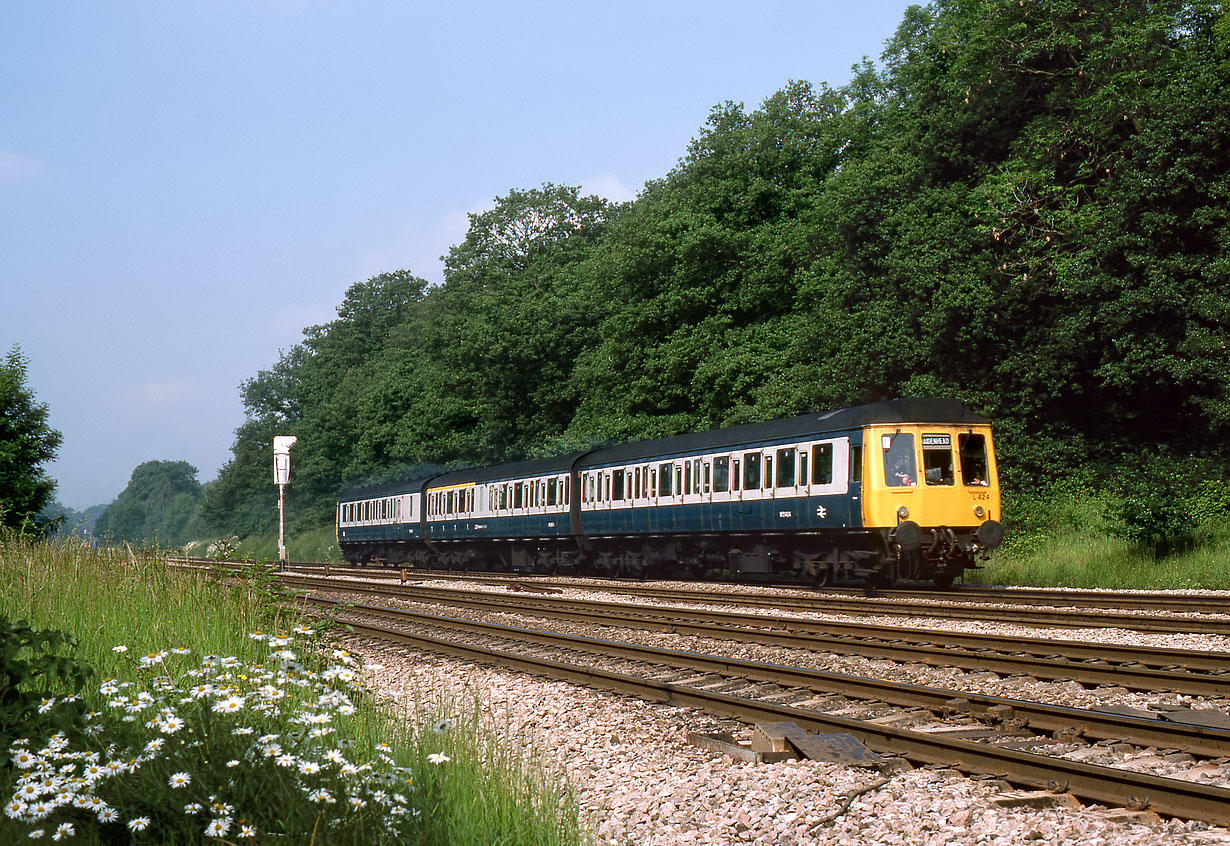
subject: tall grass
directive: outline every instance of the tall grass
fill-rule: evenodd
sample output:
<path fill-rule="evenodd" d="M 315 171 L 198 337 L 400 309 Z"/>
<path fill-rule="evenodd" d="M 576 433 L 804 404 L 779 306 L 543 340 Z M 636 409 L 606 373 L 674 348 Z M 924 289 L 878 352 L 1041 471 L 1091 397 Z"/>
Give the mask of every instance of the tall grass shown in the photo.
<path fill-rule="evenodd" d="M 1076 479 L 1038 494 L 1018 495 L 1006 501 L 1006 539 L 986 567 L 966 579 L 990 584 L 1120 589 L 1230 589 L 1230 520 L 1220 513 L 1210 513 L 1195 533 L 1192 544 L 1181 551 L 1159 556 L 1150 547 L 1130 542 L 1117 530 L 1112 516 L 1119 504 L 1114 495 Z"/>
<path fill-rule="evenodd" d="M 572 795 L 521 756 L 521 750 L 460 712 L 412 713 L 404 720 L 345 678 L 352 661 L 319 635 L 309 636 L 297 611 L 272 596 L 270 586 L 255 577 L 228 587 L 209 577 L 170 571 L 159 553 L 128 548 L 99 549 L 73 541 L 44 542 L 0 536 L 0 616 L 29 620 L 34 627 L 68 632 L 78 639 L 74 657 L 95 669 L 97 677 L 82 690 L 44 690 L 47 703 L 78 696 L 90 722 L 83 731 L 45 747 L 46 737 L 23 738 L 25 765 L 36 758 L 63 765 L 65 752 L 107 742 L 95 751 L 108 757 L 125 749 L 141 764 L 107 789 L 120 819 L 103 822 L 82 806 L 52 805 L 42 816 L 0 815 L 0 842 L 15 842 L 48 821 L 47 836 L 74 825 L 74 842 L 206 842 L 205 819 L 216 828 L 225 818 L 232 839 L 240 832 L 242 809 L 209 819 L 209 801 L 194 819 L 184 804 L 193 788 L 217 792 L 214 815 L 224 814 L 229 802 L 282 827 L 284 843 L 573 844 L 581 839 Z M 308 787 L 329 784 L 337 795 L 343 774 L 326 760 L 328 751 L 356 764 L 367 761 L 390 778 L 412 773 L 409 789 L 401 778 L 404 806 L 371 785 L 352 793 L 353 808 L 337 797 L 305 799 Z M 395 841 L 365 815 L 385 810 L 386 804 L 412 823 Z M 8 750 L 0 750 L 1 802 L 11 796 L 22 772 Z M 257 684 L 282 684 L 286 690 L 276 707 L 255 708 Z M 273 734 L 293 761 L 278 762 L 252 737 Z M 289 633 L 298 627 L 291 648 L 252 633 Z M 215 686 L 204 700 L 183 694 L 191 684 Z M 226 698 L 248 701 L 234 713 L 216 706 Z M 140 691 L 162 704 L 134 711 Z M 168 781 L 189 772 L 192 783 L 181 790 Z M 309 733 L 308 713 L 324 720 L 323 727 Z M 126 824 L 149 818 L 148 831 L 130 830 Z M 233 656 L 232 670 L 205 656 Z M 324 719 L 326 701 L 341 708 Z M 326 771 L 302 775 L 319 763 Z M 180 758 L 159 757 L 173 748 Z"/>

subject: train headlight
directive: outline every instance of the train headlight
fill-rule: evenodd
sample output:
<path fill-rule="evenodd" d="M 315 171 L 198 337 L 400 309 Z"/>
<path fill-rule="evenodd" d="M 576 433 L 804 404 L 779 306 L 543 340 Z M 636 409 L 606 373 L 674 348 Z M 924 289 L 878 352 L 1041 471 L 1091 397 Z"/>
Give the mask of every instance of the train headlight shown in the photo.
<path fill-rule="evenodd" d="M 985 513 L 983 506 L 979 505 L 974 508 L 974 512 L 977 518 L 981 519 L 984 517 Z"/>
<path fill-rule="evenodd" d="M 905 520 L 909 515 L 908 507 L 902 506 L 897 510 L 897 515 L 900 520 Z"/>

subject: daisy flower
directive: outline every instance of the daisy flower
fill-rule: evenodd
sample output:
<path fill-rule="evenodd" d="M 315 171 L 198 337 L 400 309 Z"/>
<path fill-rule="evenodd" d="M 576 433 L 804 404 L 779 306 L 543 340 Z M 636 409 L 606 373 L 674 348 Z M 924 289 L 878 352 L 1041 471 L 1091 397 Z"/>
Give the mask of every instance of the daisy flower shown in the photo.
<path fill-rule="evenodd" d="M 59 825 L 53 837 L 53 839 L 58 841 L 74 835 L 75 831 L 73 824 L 65 822 Z"/>
<path fill-rule="evenodd" d="M 240 838 L 254 838 L 256 835 L 256 829 L 250 825 L 242 824 L 240 830 L 236 836 Z"/>
<path fill-rule="evenodd" d="M 229 818 L 214 818 L 204 830 L 206 837 L 222 837 L 226 834 L 230 827 L 231 821 Z"/>
<path fill-rule="evenodd" d="M 191 782 L 191 776 L 185 772 L 179 772 L 171 775 L 168 781 L 169 786 L 174 789 L 182 788 L 188 786 Z"/>
<path fill-rule="evenodd" d="M 150 818 L 142 816 L 134 818 L 127 823 L 127 826 L 131 831 L 138 832 L 146 830 L 150 824 Z"/>
<path fill-rule="evenodd" d="M 442 764 L 451 760 L 445 753 L 433 753 L 428 756 L 429 762 L 435 765 Z"/>
<path fill-rule="evenodd" d="M 215 702 L 211 709 L 214 713 L 233 713 L 239 711 L 245 703 L 245 699 L 237 695 L 232 695 L 224 699 Z"/>

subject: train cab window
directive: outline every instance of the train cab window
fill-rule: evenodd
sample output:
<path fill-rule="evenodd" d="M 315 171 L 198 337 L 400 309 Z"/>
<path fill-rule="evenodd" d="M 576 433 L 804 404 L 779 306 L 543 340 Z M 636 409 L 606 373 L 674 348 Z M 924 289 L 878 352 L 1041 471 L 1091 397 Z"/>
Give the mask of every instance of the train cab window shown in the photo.
<path fill-rule="evenodd" d="M 985 436 L 981 434 L 966 433 L 958 436 L 961 472 L 963 483 L 967 486 L 989 486 L 989 472 Z"/>
<path fill-rule="evenodd" d="M 793 487 L 795 483 L 795 469 L 796 450 L 791 448 L 777 450 L 776 487 Z"/>
<path fill-rule="evenodd" d="M 812 456 L 811 485 L 827 485 L 833 482 L 833 445 L 829 443 L 814 445 L 811 452 Z"/>
<path fill-rule="evenodd" d="M 923 462 L 923 477 L 926 484 L 932 486 L 938 485 L 951 486 L 955 484 L 951 439 L 949 434 L 933 434 L 923 433 L 921 439 Z"/>
<path fill-rule="evenodd" d="M 728 492 L 730 488 L 730 458 L 726 456 L 719 456 L 714 459 L 713 464 L 713 490 L 717 493 L 721 493 Z"/>
<path fill-rule="evenodd" d="M 882 436 L 882 444 L 885 478 L 885 484 L 890 487 L 909 487 L 917 484 L 917 470 L 914 447 L 914 435 L 910 433 L 898 433 L 891 435 L 887 434 Z"/>
<path fill-rule="evenodd" d="M 760 488 L 760 479 L 761 455 L 758 453 L 744 453 L 744 463 L 743 486 L 745 490 L 755 490 Z"/>
<path fill-rule="evenodd" d="M 854 445 L 850 447 L 850 479 L 851 483 L 861 483 L 862 459 L 863 450 L 862 445 Z"/>

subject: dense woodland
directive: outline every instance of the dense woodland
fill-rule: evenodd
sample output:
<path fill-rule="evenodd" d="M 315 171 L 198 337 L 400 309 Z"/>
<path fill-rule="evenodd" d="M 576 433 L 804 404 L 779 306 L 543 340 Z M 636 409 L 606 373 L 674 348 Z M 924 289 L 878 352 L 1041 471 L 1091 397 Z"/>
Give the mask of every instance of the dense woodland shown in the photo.
<path fill-rule="evenodd" d="M 293 524 L 317 525 L 330 519 L 335 495 L 348 486 L 412 476 L 425 466 L 495 462 L 902 396 L 957 396 L 994 420 L 1005 485 L 1018 490 L 1078 474 L 1099 484 L 1156 488 L 1158 480 L 1219 478 L 1230 463 L 1230 11 L 1217 1 L 941 0 L 909 9 L 878 63 L 864 62 L 844 88 L 793 80 L 753 111 L 731 102 L 716 107 L 674 169 L 626 204 L 613 204 L 557 184 L 507 192 L 490 211 L 472 216 L 468 235 L 447 256 L 444 284 L 434 287 L 405 269 L 352 285 L 331 323 L 306 329 L 304 341 L 241 386 L 248 419 L 236 433 L 232 459 L 206 489 L 198 518 L 231 535 L 267 531 L 276 517 L 270 446 L 274 434 L 298 435 L 288 507 Z"/>

